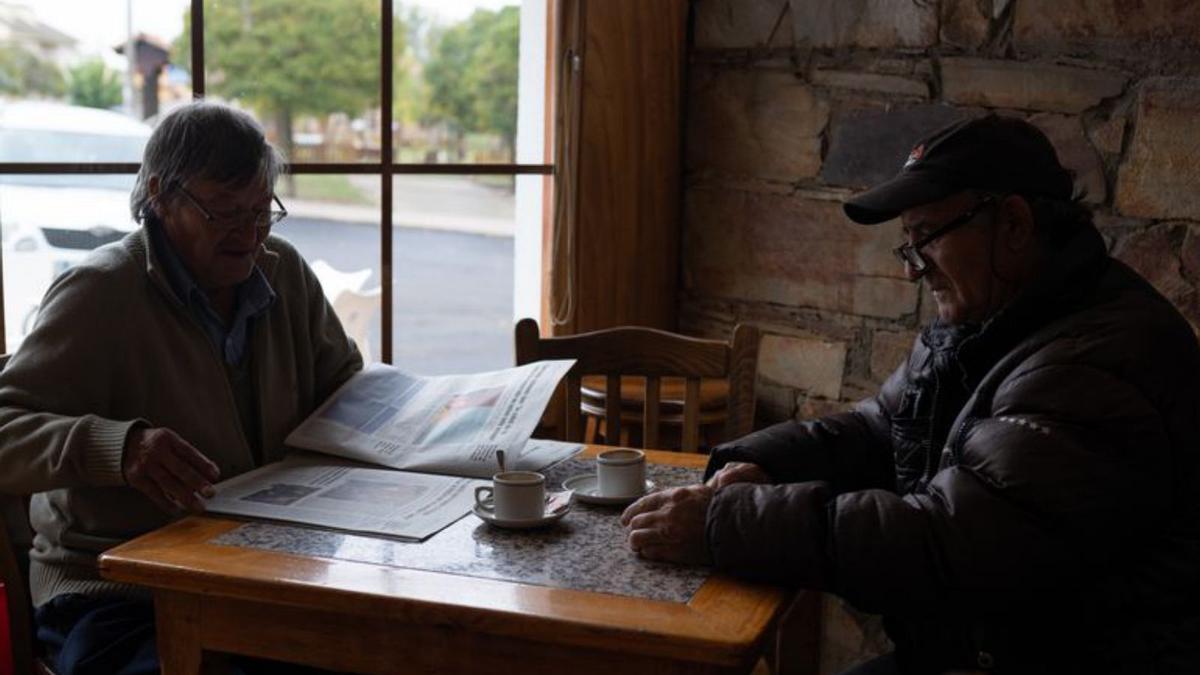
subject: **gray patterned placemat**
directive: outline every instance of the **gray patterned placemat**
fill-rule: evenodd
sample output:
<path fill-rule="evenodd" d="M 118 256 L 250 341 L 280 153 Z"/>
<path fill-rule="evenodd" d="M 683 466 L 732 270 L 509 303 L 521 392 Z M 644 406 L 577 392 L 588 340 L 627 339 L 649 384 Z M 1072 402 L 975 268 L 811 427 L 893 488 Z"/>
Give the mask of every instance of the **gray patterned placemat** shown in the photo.
<path fill-rule="evenodd" d="M 587 505 L 577 501 L 565 518 L 544 529 L 522 531 L 495 529 L 470 514 L 420 544 L 297 526 L 262 522 L 248 523 L 214 538 L 210 543 L 480 577 L 547 586 L 686 603 L 711 573 L 709 569 L 657 563 L 640 559 L 627 548 L 618 518 L 623 508 Z M 699 470 L 649 464 L 648 476 L 660 488 L 696 483 L 702 475 Z M 567 459 L 546 471 L 548 488 L 559 489 L 565 478 L 594 471 L 594 460 Z"/>

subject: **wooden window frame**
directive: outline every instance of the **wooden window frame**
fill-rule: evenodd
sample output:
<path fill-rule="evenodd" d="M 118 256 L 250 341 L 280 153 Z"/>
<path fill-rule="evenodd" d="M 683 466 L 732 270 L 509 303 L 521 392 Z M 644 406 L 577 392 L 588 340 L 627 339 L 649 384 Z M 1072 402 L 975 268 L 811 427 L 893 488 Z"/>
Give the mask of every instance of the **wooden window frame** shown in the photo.
<path fill-rule="evenodd" d="M 429 164 L 395 162 L 393 155 L 392 112 L 393 90 L 394 0 L 380 0 L 381 19 L 380 82 L 381 129 L 388 131 L 381 135 L 381 154 L 378 162 L 328 163 L 300 162 L 288 164 L 291 174 L 356 174 L 379 175 L 381 188 L 380 221 L 380 242 L 382 362 L 393 363 L 394 316 L 393 241 L 392 233 L 393 177 L 399 175 L 536 175 L 552 177 L 555 172 L 548 146 L 543 164 L 503 163 L 463 163 Z M 28 163 L 0 162 L 0 174 L 137 174 L 140 163 Z M 204 0 L 191 0 L 192 99 L 204 98 L 205 92 Z M 547 0 L 547 74 L 554 56 L 555 30 L 556 0 Z M 7 350 L 4 320 L 3 261 L 0 253 L 0 353 Z M 543 232 L 550 228 L 548 208 L 543 208 Z M 546 83 L 547 92 L 553 91 L 553 82 L 549 78 Z M 550 106 L 552 98 L 548 92 L 545 99 Z M 546 114 L 549 126 L 554 115 Z"/>

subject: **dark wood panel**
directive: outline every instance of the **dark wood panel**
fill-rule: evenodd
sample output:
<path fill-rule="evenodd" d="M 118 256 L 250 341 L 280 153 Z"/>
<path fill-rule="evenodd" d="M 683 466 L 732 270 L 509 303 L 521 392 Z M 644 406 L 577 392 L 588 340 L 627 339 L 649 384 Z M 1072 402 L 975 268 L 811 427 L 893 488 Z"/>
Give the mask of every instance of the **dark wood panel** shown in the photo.
<path fill-rule="evenodd" d="M 566 324 L 554 327 L 554 334 L 574 333 L 622 325 L 641 325 L 673 330 L 676 323 L 681 177 L 682 92 L 687 10 L 686 0 L 604 0 L 600 2 L 582 0 L 577 7 L 583 12 L 581 28 L 582 77 L 576 155 L 568 168 L 576 173 L 574 267 L 555 260 L 560 272 L 574 274 L 574 314 Z M 554 293 L 563 293 L 563 283 L 554 285 Z"/>

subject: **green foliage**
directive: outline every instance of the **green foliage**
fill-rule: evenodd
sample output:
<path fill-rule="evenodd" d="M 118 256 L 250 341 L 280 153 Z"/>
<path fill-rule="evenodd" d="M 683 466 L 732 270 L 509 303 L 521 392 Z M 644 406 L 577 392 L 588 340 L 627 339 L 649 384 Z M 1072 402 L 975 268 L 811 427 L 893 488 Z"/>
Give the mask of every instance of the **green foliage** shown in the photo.
<path fill-rule="evenodd" d="M 61 98 L 66 90 L 64 76 L 55 64 L 18 45 L 8 44 L 0 46 L 0 93 L 20 97 L 40 97 Z"/>
<path fill-rule="evenodd" d="M 469 20 L 444 29 L 438 29 L 431 33 L 431 41 L 434 45 L 430 58 L 424 69 L 424 78 L 428 86 L 430 97 L 425 121 L 446 123 L 459 134 L 475 129 L 473 94 L 467 88 L 466 81 L 473 54 L 471 32 L 476 27 L 475 18 L 481 14 L 491 14 L 483 10 L 478 10 Z"/>
<path fill-rule="evenodd" d="M 365 113 L 379 101 L 379 0 L 227 0 L 205 5 L 207 91 L 255 110 L 262 120 L 275 123 L 282 151 L 292 157 L 291 121 L 298 116 L 345 112 L 355 117 Z M 511 150 L 516 132 L 519 7 L 506 7 L 498 11 L 477 10 L 467 19 L 446 27 L 428 26 L 430 19 L 422 10 L 399 4 L 394 29 L 394 118 L 400 122 L 446 126 L 462 143 L 468 134 L 487 134 L 501 137 Z M 185 29 L 175 45 L 172 61 L 177 64 L 190 64 L 190 17 L 185 13 Z"/>
<path fill-rule="evenodd" d="M 467 78 L 467 85 L 474 94 L 472 105 L 477 131 L 493 131 L 505 139 L 510 149 L 514 147 L 517 118 L 517 86 L 519 47 L 519 8 L 510 6 L 500 10 L 488 27 L 483 40 L 475 45 L 472 65 Z"/>
<path fill-rule="evenodd" d="M 207 77 L 208 90 L 215 95 L 240 102 L 281 123 L 285 152 L 291 151 L 290 120 L 298 114 L 320 115 L 342 111 L 356 116 L 379 101 L 379 69 L 380 51 L 378 0 L 243 0 L 239 2 L 211 3 L 205 14 Z M 175 63 L 190 63 L 190 15 L 185 13 L 185 29 L 176 44 Z M 396 33 L 396 42 L 403 42 L 403 28 Z"/>
<path fill-rule="evenodd" d="M 420 7 L 405 7 L 397 6 L 396 10 L 400 15 L 399 20 L 405 31 L 403 47 L 395 50 L 396 55 L 393 67 L 393 117 L 397 122 L 408 123 L 419 123 L 425 115 L 424 107 L 429 98 L 426 84 L 422 76 L 423 63 L 427 58 L 422 37 L 430 19 Z"/>
<path fill-rule="evenodd" d="M 109 70 L 98 57 L 84 62 L 70 69 L 67 76 L 67 90 L 71 104 L 106 109 L 114 108 L 122 103 L 123 98 L 121 76 L 114 71 Z"/>
<path fill-rule="evenodd" d="M 519 51 L 519 8 L 510 6 L 497 11 L 477 10 L 466 20 L 431 34 L 432 49 L 429 61 L 424 70 L 429 96 L 426 121 L 444 123 L 460 135 L 470 132 L 493 133 L 500 135 L 511 149 L 515 140 L 517 105 L 517 78 Z"/>
<path fill-rule="evenodd" d="M 296 197 L 300 199 L 327 202 L 340 202 L 350 204 L 370 205 L 371 201 L 365 194 L 352 183 L 348 176 L 339 174 L 327 175 L 319 175 L 303 174 L 295 176 L 296 182 Z"/>

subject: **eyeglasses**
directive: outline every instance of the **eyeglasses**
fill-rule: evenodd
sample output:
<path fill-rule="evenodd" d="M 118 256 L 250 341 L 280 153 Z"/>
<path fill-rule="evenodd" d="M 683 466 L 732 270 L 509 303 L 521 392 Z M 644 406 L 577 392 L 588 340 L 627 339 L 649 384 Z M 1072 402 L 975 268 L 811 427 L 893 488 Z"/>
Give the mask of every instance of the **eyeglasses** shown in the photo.
<path fill-rule="evenodd" d="M 197 198 L 179 184 L 178 189 L 184 196 L 205 218 L 208 224 L 214 229 L 222 231 L 231 231 L 249 222 L 257 229 L 267 229 L 276 224 L 289 214 L 276 195 L 272 194 L 272 199 L 279 210 L 262 209 L 258 210 L 239 210 L 233 213 L 221 214 L 213 214 L 200 203 Z"/>
<path fill-rule="evenodd" d="M 973 207 L 969 210 L 916 241 L 904 244 L 892 250 L 899 260 L 920 275 L 926 272 L 929 264 L 925 257 L 921 254 L 920 249 L 953 230 L 971 221 L 984 209 L 997 201 L 995 196 L 987 195 Z"/>

